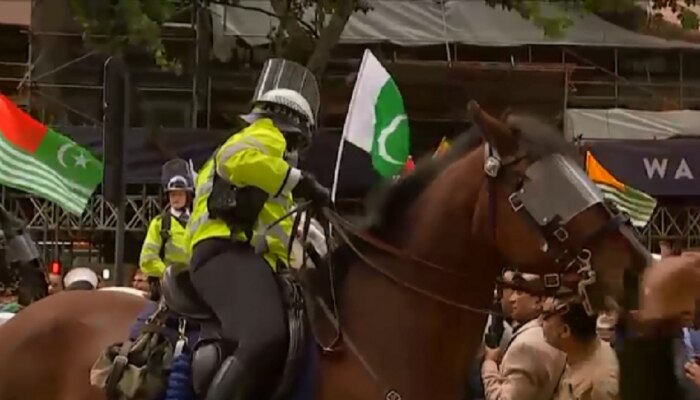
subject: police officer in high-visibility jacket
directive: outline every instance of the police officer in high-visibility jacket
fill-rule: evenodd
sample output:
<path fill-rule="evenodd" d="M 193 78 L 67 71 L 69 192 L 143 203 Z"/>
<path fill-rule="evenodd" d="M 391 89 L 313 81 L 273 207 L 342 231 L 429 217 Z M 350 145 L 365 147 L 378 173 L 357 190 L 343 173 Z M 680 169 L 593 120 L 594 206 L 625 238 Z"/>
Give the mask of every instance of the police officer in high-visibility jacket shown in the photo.
<path fill-rule="evenodd" d="M 157 290 L 157 282 L 162 276 L 167 266 L 174 264 L 186 264 L 189 260 L 189 253 L 186 238 L 186 225 L 189 218 L 194 189 L 191 168 L 187 162 L 181 159 L 173 159 L 162 166 L 162 181 L 163 189 L 167 194 L 169 202 L 162 214 L 155 217 L 150 222 L 146 237 L 143 243 L 139 263 L 139 267 L 148 278 L 152 288 Z"/>
<path fill-rule="evenodd" d="M 235 352 L 224 360 L 207 391 L 206 400 L 219 400 L 268 398 L 270 393 L 269 377 L 285 357 L 288 342 L 284 309 L 275 276 L 276 271 L 287 266 L 286 251 L 294 218 L 290 217 L 272 225 L 294 207 L 293 193 L 322 207 L 330 203 L 329 191 L 308 174 L 295 167 L 298 152 L 310 143 L 319 105 L 319 92 L 315 76 L 303 66 L 283 59 L 270 59 L 263 67 L 254 96 L 252 112 L 242 118 L 249 125 L 233 135 L 215 152 L 198 173 L 193 211 L 188 227 L 192 256 L 190 267 L 192 281 L 201 298 L 210 306 L 220 321 L 224 338 L 234 344 Z"/>

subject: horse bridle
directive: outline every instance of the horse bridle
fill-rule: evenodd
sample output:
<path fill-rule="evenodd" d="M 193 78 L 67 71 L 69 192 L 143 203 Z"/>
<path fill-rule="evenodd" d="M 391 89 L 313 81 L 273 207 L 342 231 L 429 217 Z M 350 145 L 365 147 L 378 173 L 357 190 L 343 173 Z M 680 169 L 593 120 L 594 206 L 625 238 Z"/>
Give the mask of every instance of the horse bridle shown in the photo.
<path fill-rule="evenodd" d="M 488 179 L 489 205 L 488 210 L 491 229 L 495 240 L 497 230 L 496 215 L 496 185 L 500 184 L 509 193 L 508 200 L 512 210 L 519 215 L 545 239 L 547 246 L 541 250 L 550 255 L 554 264 L 560 268 L 559 272 L 539 274 L 546 291 L 555 292 L 562 288 L 572 289 L 577 293 L 584 308 L 589 315 L 593 315 L 595 312 L 590 301 L 588 290 L 596 281 L 596 274 L 592 267 L 591 260 L 593 253 L 589 248 L 611 233 L 618 231 L 621 226 L 629 223 L 629 219 L 622 213 L 614 212 L 603 203 L 601 204 L 611 217 L 606 223 L 584 236 L 581 240 L 577 240 L 568 227 L 559 219 L 553 219 L 543 226 L 528 211 L 520 197 L 523 192 L 521 175 L 512 179 L 508 174 L 509 168 L 530 157 L 525 151 L 520 150 L 511 155 L 501 157 L 493 146 L 485 142 L 485 152 L 484 171 Z M 511 266 L 519 269 L 528 270 L 527 266 L 507 261 Z M 508 185 L 509 178 L 515 185 Z"/>

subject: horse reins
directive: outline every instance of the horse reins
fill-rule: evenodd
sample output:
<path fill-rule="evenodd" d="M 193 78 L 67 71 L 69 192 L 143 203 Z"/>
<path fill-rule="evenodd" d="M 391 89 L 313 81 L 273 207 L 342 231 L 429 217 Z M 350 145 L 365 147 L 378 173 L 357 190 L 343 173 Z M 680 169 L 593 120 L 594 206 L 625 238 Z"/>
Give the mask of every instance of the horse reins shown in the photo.
<path fill-rule="evenodd" d="M 404 281 L 374 262 L 360 250 L 350 237 L 351 234 L 377 249 L 403 260 L 413 262 L 454 278 L 465 279 L 471 278 L 468 274 L 460 273 L 437 264 L 406 253 L 395 247 L 364 232 L 329 208 L 322 208 L 323 215 L 348 247 L 368 266 L 388 279 L 405 288 L 430 299 L 461 310 L 489 316 L 493 312 L 489 309 L 474 307 L 460 302 L 454 301 Z M 335 336 L 329 345 L 324 345 L 312 327 L 314 340 L 324 353 L 334 353 L 341 342 L 345 343 L 370 376 L 383 389 L 385 400 L 399 400 L 403 398 L 401 394 L 386 383 L 374 369 L 361 352 L 352 339 L 345 334 L 340 321 L 340 315 L 336 298 L 330 238 L 328 227 L 324 224 L 327 245 L 329 250 L 328 260 L 331 300 L 333 304 L 333 311 L 330 310 L 325 300 L 317 296 L 313 299 L 319 306 L 335 330 Z M 298 206 L 268 225 L 268 229 L 289 217 L 296 214 L 292 229 L 294 233 L 298 227 L 301 213 L 310 209 L 312 204 L 308 202 Z M 302 229 L 302 239 L 307 235 L 311 217 L 307 216 Z M 288 261 L 291 257 L 292 239 L 288 245 Z"/>
<path fill-rule="evenodd" d="M 424 289 L 400 279 L 395 275 L 381 267 L 371 260 L 358 249 L 357 245 L 353 243 L 347 232 L 350 231 L 355 236 L 367 243 L 378 249 L 404 260 L 413 262 L 438 271 L 442 273 L 463 279 L 474 278 L 464 274 L 460 273 L 423 259 L 404 253 L 399 249 L 385 242 L 379 240 L 361 231 L 355 227 L 349 222 L 330 209 L 325 209 L 324 214 L 336 229 L 339 235 L 343 240 L 364 263 L 390 280 L 399 285 L 438 302 L 463 310 L 485 315 L 489 315 L 491 311 L 487 309 L 475 307 L 459 302 L 451 300 Z"/>

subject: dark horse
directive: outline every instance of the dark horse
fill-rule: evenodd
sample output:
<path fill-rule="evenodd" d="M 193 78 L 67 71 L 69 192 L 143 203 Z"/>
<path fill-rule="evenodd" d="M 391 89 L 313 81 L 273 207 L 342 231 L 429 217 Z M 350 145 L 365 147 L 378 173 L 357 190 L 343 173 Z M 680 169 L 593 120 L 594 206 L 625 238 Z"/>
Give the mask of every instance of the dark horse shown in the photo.
<path fill-rule="evenodd" d="M 46 277 L 42 269 L 38 251 L 32 239 L 26 231 L 24 223 L 10 214 L 4 207 L 0 206 L 0 288 L 5 294 L 16 298 L 19 306 L 26 306 L 45 297 L 48 293 L 48 289 Z"/>
<path fill-rule="evenodd" d="M 499 120 L 491 117 L 473 102 L 468 107 L 475 124 L 471 135 L 466 135 L 443 160 L 429 163 L 388 190 L 366 229 L 356 230 L 334 217 L 335 233 L 346 242 L 334 255 L 342 254 L 343 281 L 337 284 L 337 300 L 343 337 L 341 351 L 322 356 L 317 399 L 365 400 L 370 399 L 448 400 L 461 398 L 468 367 L 481 340 L 495 278 L 504 265 L 514 265 L 526 271 L 543 275 L 551 286 L 567 285 L 579 292 L 595 310 L 602 306 L 604 294 L 622 295 L 624 270 L 636 271 L 644 267 L 648 259 L 625 225 L 606 207 L 599 194 L 568 155 L 569 148 L 555 129 L 530 117 L 509 115 Z M 103 394 L 89 386 L 88 375 L 91 364 L 106 346 L 124 339 L 145 301 L 135 296 L 116 293 L 76 292 L 53 296 L 24 310 L 0 330 L 0 399 L 64 400 L 105 399 Z"/>

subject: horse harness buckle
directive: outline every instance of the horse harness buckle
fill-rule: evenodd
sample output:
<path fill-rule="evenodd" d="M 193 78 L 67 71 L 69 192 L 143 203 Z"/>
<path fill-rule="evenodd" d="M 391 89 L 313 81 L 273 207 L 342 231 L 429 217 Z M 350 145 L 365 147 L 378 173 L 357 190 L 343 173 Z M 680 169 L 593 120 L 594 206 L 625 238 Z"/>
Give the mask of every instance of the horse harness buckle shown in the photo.
<path fill-rule="evenodd" d="M 485 161 L 484 166 L 484 171 L 486 175 L 492 178 L 497 177 L 501 166 L 501 162 L 500 159 L 494 156 L 488 156 Z"/>
<path fill-rule="evenodd" d="M 120 369 L 127 365 L 128 361 L 128 357 L 124 355 L 119 354 L 114 357 L 113 365 L 116 367 Z"/>
<path fill-rule="evenodd" d="M 187 326 L 187 320 L 184 318 L 180 318 L 178 322 L 178 340 L 177 340 L 173 355 L 176 357 L 183 353 L 184 349 L 187 344 L 188 340 L 186 332 Z"/>
<path fill-rule="evenodd" d="M 524 204 L 520 198 L 519 196 L 519 192 L 514 192 L 508 196 L 508 201 L 513 211 L 516 212 L 520 211 L 524 206 Z"/>
<path fill-rule="evenodd" d="M 560 274 L 556 273 L 551 273 L 547 274 L 544 274 L 542 277 L 543 283 L 545 288 L 559 288 L 561 285 L 561 279 Z"/>
<path fill-rule="evenodd" d="M 560 242 L 564 242 L 569 239 L 569 234 L 567 230 L 562 226 L 556 229 L 553 233 L 556 239 L 560 241 Z"/>

